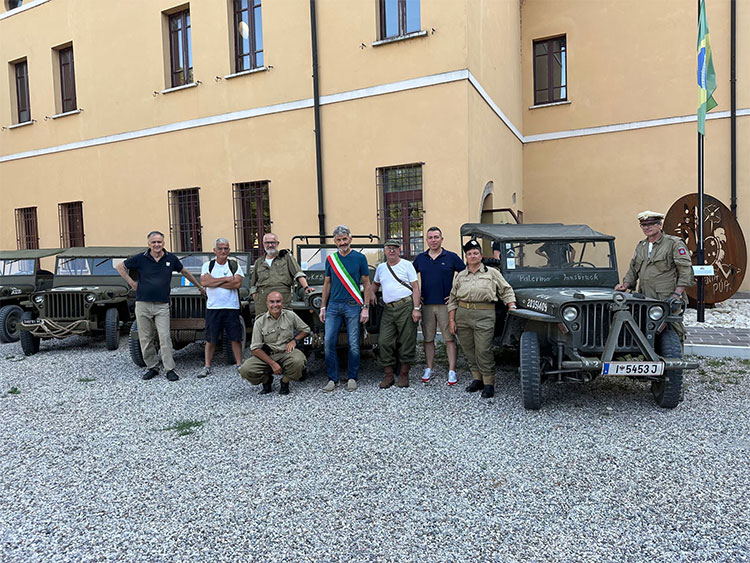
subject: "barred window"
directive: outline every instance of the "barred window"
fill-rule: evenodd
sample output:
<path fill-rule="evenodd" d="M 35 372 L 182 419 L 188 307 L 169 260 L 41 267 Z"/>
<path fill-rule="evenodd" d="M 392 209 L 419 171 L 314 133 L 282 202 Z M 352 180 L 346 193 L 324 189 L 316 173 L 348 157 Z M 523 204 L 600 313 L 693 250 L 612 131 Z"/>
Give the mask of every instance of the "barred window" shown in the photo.
<path fill-rule="evenodd" d="M 235 52 L 235 73 L 262 67 L 264 64 L 261 0 L 233 0 Z"/>
<path fill-rule="evenodd" d="M 424 249 L 423 236 L 422 167 L 420 163 L 381 168 L 377 169 L 377 185 L 380 207 L 378 211 L 380 236 L 384 240 L 392 238 L 399 240 L 402 244 L 402 257 L 412 259 Z"/>
<path fill-rule="evenodd" d="M 171 245 L 174 252 L 202 251 L 202 229 L 200 215 L 199 188 L 172 190 L 168 192 Z"/>
<path fill-rule="evenodd" d="M 17 249 L 39 249 L 39 241 L 37 215 L 37 207 L 28 207 L 26 208 L 19 208 L 15 209 L 15 216 L 17 240 Z"/>
<path fill-rule="evenodd" d="M 268 180 L 233 184 L 234 218 L 236 246 L 239 251 L 250 252 L 254 260 L 263 254 L 262 240 L 265 234 L 271 231 L 271 226 L 269 200 L 269 184 Z"/>
<path fill-rule="evenodd" d="M 59 203 L 58 207 L 60 234 L 60 248 L 81 247 L 85 246 L 82 205 L 81 201 Z"/>
<path fill-rule="evenodd" d="M 566 45 L 566 35 L 533 42 L 534 56 L 534 101 L 535 105 L 567 100 L 567 75 L 566 64 L 567 60 Z"/>

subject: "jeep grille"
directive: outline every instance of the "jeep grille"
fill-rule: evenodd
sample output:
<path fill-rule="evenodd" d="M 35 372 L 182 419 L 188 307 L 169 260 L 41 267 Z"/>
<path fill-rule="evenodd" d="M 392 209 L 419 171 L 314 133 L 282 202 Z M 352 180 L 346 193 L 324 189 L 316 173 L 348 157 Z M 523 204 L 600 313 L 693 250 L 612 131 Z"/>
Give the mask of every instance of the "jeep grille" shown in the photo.
<path fill-rule="evenodd" d="M 83 293 L 49 293 L 46 302 L 47 303 L 46 310 L 47 317 L 53 319 L 65 319 L 80 318 L 84 317 L 84 304 L 85 302 Z"/>
<path fill-rule="evenodd" d="M 581 350 L 602 350 L 609 334 L 613 314 L 609 308 L 609 303 L 589 303 L 582 306 L 581 333 Z M 630 303 L 628 307 L 630 313 L 642 332 L 646 335 L 648 320 L 647 311 L 650 304 Z M 638 351 L 638 346 L 629 330 L 623 329 L 618 337 L 617 352 Z"/>
<path fill-rule="evenodd" d="M 205 318 L 206 310 L 206 300 L 201 296 L 171 296 L 170 301 L 171 308 L 170 317 L 176 319 L 199 318 Z"/>

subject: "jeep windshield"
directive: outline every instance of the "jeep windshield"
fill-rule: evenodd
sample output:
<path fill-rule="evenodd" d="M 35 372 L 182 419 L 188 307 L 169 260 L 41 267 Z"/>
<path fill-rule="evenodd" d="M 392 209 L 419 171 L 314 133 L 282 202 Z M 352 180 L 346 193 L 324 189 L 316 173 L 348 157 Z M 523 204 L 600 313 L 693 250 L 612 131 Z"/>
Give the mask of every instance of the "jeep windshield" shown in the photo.
<path fill-rule="evenodd" d="M 56 275 L 61 276 L 120 276 L 115 267 L 120 263 L 124 262 L 125 258 L 58 258 L 56 266 Z"/>
<path fill-rule="evenodd" d="M 324 270 L 327 258 L 337 252 L 337 247 L 334 245 L 316 246 L 305 246 L 299 245 L 298 250 L 299 262 L 300 266 L 303 271 L 316 270 Z M 369 265 L 374 267 L 383 261 L 382 255 L 383 245 L 362 245 L 352 244 L 351 248 L 365 255 Z"/>
<path fill-rule="evenodd" d="M 492 248 L 496 251 L 500 250 L 504 270 L 522 272 L 555 269 L 559 270 L 602 269 L 611 269 L 615 268 L 609 241 L 596 241 L 554 240 L 553 241 L 533 242 L 532 241 L 495 243 Z"/>
<path fill-rule="evenodd" d="M 0 260 L 0 276 L 11 276 L 34 275 L 35 271 L 35 264 L 36 260 L 32 259 L 9 259 L 7 260 Z"/>

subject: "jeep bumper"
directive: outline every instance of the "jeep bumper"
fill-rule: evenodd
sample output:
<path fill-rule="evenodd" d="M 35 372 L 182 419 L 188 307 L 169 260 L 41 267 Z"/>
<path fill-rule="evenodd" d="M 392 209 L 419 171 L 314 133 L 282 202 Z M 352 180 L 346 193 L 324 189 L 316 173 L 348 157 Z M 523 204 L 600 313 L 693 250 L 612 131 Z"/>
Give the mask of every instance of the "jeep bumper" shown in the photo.
<path fill-rule="evenodd" d="M 21 330 L 31 332 L 34 336 L 42 338 L 54 338 L 61 339 L 73 335 L 80 335 L 88 333 L 96 329 L 97 324 L 93 321 L 82 319 L 71 321 L 57 321 L 50 319 L 29 319 L 20 321 L 19 328 Z"/>

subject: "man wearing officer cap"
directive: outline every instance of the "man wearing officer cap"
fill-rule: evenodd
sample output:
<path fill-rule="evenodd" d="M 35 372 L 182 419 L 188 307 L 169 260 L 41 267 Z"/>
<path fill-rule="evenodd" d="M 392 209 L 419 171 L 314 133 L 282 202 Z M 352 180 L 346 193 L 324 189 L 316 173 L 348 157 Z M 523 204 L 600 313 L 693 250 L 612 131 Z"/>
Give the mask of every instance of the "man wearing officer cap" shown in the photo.
<path fill-rule="evenodd" d="M 397 387 L 409 387 L 408 377 L 410 366 L 416 362 L 417 327 L 421 317 L 421 298 L 416 270 L 411 262 L 400 258 L 401 243 L 394 239 L 388 239 L 384 245 L 386 261 L 377 267 L 371 286 L 369 300 L 373 305 L 377 302 L 376 292 L 382 288 L 382 295 L 384 303 L 384 310 L 380 325 L 378 341 L 381 362 L 384 367 L 384 378 L 379 386 L 382 390 L 391 387 L 395 381 L 394 369 L 397 350 L 401 364 L 397 383 Z"/>
<path fill-rule="evenodd" d="M 482 391 L 481 398 L 490 398 L 494 396 L 495 371 L 494 355 L 491 348 L 495 326 L 495 312 L 496 302 L 500 300 L 510 309 L 516 309 L 516 298 L 512 288 L 497 269 L 488 267 L 482 263 L 481 245 L 475 240 L 469 240 L 463 247 L 468 268 L 456 274 L 448 301 L 449 323 L 451 333 L 458 336 L 459 342 L 468 362 L 472 375 L 472 381 L 466 389 L 467 392 Z"/>
<path fill-rule="evenodd" d="M 687 304 L 687 297 L 683 291 L 694 284 L 690 254 L 682 238 L 664 233 L 662 225 L 664 214 L 652 211 L 642 211 L 637 217 L 646 238 L 637 244 L 629 269 L 622 282 L 614 287 L 616 291 L 634 290 L 638 282 L 638 291 L 650 298 Z M 685 329 L 681 322 L 671 324 L 681 341 L 684 341 Z"/>

